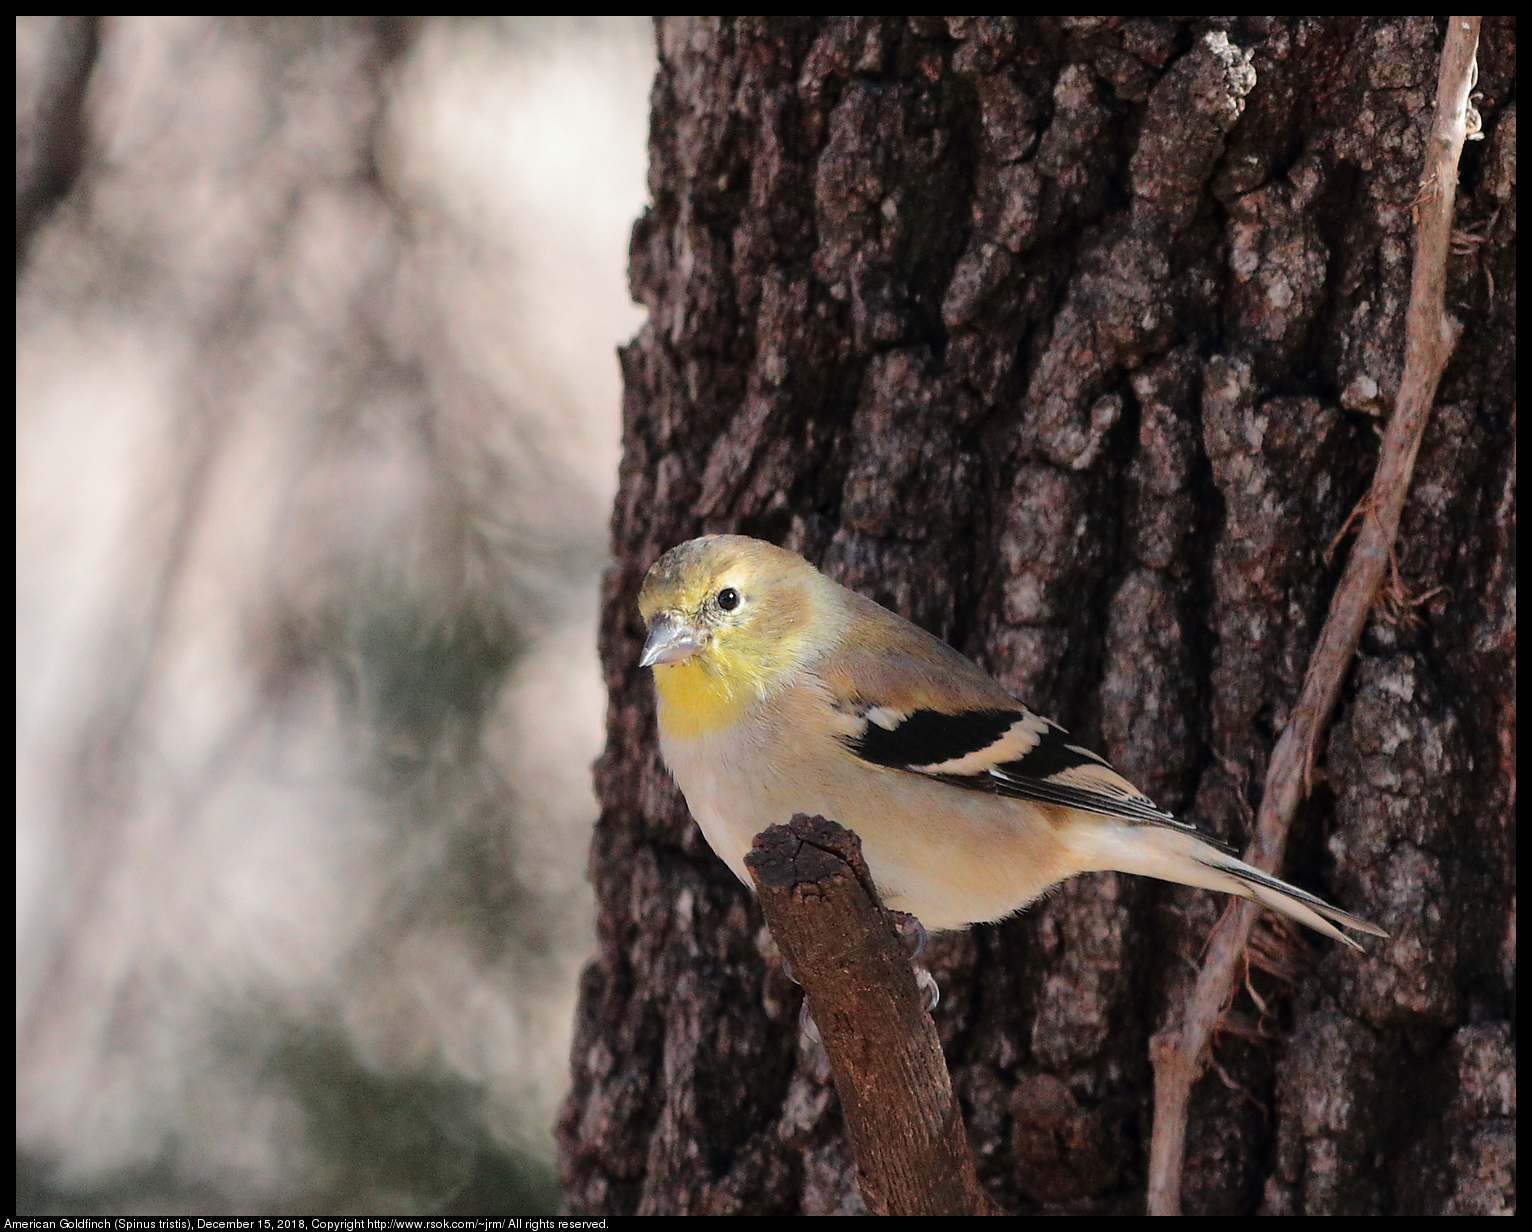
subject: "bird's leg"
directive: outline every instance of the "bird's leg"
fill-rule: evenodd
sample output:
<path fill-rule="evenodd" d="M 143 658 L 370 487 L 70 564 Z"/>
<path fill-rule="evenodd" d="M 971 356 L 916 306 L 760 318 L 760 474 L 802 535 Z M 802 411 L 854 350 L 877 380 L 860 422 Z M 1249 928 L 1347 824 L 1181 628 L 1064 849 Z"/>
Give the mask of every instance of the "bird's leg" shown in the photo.
<path fill-rule="evenodd" d="M 889 909 L 889 914 L 902 941 L 909 952 L 917 984 L 921 994 L 923 1005 L 927 1012 L 934 1010 L 940 999 L 939 987 L 929 970 L 915 962 L 925 947 L 928 934 L 920 920 L 912 914 Z"/>

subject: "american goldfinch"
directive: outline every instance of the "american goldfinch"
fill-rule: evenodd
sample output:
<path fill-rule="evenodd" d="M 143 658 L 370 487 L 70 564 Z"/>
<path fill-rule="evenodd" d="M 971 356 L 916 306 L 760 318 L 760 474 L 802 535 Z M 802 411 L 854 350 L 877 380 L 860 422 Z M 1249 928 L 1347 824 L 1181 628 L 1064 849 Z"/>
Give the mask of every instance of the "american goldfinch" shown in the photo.
<path fill-rule="evenodd" d="M 744 860 L 755 834 L 800 812 L 823 815 L 855 831 L 886 906 L 912 914 L 929 929 L 951 929 L 1007 917 L 1065 878 L 1087 871 L 1114 870 L 1240 895 L 1360 949 L 1334 925 L 1382 936 L 1382 930 L 1246 864 L 1159 807 L 1056 724 L 1032 712 L 966 658 L 909 622 L 827 578 L 801 556 L 747 536 L 717 535 L 690 540 L 666 552 L 648 571 L 638 602 L 648 633 L 640 664 L 653 669 L 662 754 L 713 851 L 749 886 Z"/>

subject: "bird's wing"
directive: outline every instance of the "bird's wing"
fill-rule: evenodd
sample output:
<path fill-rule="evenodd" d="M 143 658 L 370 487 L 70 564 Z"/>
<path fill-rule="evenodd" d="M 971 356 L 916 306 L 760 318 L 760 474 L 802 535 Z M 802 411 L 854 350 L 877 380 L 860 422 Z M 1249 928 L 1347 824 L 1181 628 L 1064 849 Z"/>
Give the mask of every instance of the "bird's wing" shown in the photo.
<path fill-rule="evenodd" d="M 1131 822 L 1197 831 L 1156 805 L 1097 754 L 1073 741 L 1061 726 L 1028 710 L 978 667 L 942 642 L 871 603 L 857 606 L 850 632 L 826 679 L 843 722 L 839 738 L 863 762 L 919 774 L 970 790 L 1078 809 Z"/>
<path fill-rule="evenodd" d="M 860 731 L 842 737 L 848 749 L 867 763 L 918 773 L 966 789 L 1076 809 L 1133 822 L 1193 829 L 1156 805 L 1092 751 L 1073 742 L 1064 728 L 1014 703 L 1011 708 L 989 708 L 951 712 L 927 708 L 905 710 L 872 705 L 863 713 Z"/>

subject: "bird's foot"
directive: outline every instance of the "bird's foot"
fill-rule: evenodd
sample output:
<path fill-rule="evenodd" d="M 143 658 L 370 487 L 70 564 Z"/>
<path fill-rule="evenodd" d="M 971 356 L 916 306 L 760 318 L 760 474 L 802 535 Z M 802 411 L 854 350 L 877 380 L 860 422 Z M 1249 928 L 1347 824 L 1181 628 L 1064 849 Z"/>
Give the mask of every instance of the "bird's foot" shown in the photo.
<path fill-rule="evenodd" d="M 812 1016 L 809 1011 L 807 997 L 800 1004 L 799 1021 L 800 1032 L 807 1041 L 812 1044 L 822 1043 L 821 1036 Z"/>
<path fill-rule="evenodd" d="M 922 998 L 923 1007 L 928 1014 L 935 1009 L 940 1000 L 940 992 L 936 980 L 929 970 L 919 965 L 914 965 L 913 969 L 916 978 L 916 982 Z"/>
<path fill-rule="evenodd" d="M 927 940 L 927 932 L 920 920 L 912 914 L 895 910 L 889 910 L 888 914 L 892 920 L 898 933 L 908 952 L 911 959 L 917 958 L 923 950 Z"/>

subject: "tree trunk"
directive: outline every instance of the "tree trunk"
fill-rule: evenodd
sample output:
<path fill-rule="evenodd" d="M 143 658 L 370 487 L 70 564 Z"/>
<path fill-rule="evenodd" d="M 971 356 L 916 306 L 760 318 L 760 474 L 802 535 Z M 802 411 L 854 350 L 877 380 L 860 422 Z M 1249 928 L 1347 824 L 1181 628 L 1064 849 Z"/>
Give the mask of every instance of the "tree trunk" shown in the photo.
<path fill-rule="evenodd" d="M 646 568 L 664 548 L 701 533 L 736 530 L 780 543 L 947 640 L 1102 753 L 1158 801 L 1241 847 L 1272 748 L 1295 698 L 1347 544 L 1329 551 L 1369 480 L 1401 371 L 1414 199 L 1434 101 L 1440 18 L 1012 19 L 662 20 L 651 132 L 653 206 L 634 227 L 630 279 L 651 320 L 625 352 L 624 451 L 601 636 L 611 708 L 591 873 L 599 897 L 600 958 L 585 972 L 561 1142 L 565 1207 L 576 1212 L 851 1212 L 862 1206 L 823 1054 L 798 1036 L 798 992 L 771 963 L 752 896 L 708 849 L 660 760 L 635 598 Z M 1492 17 L 1482 30 L 1478 103 L 1487 137 L 1465 153 L 1447 308 L 1467 326 L 1433 410 L 1400 532 L 1397 580 L 1373 614 L 1288 847 L 1285 875 L 1389 930 L 1360 957 L 1265 918 L 1254 939 L 1248 979 L 1193 1098 L 1183 1203 L 1188 1213 L 1483 1213 L 1514 1208 L 1514 888 L 1515 24 Z M 927 953 L 944 995 L 936 1017 L 985 1186 L 1016 1212 L 1141 1212 L 1150 1116 L 1149 1037 L 1181 1004 L 1221 896 L 1122 875 L 1079 877 L 1011 920 L 936 937 Z"/>

